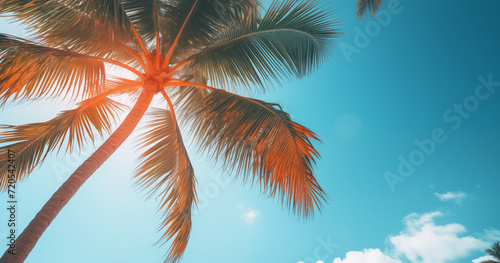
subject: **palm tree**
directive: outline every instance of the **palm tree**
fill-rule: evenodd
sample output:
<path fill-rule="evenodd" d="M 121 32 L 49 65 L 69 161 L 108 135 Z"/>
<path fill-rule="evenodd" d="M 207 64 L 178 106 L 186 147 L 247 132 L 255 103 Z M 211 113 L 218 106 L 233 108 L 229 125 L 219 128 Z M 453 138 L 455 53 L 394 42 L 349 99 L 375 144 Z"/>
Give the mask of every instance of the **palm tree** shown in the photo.
<path fill-rule="evenodd" d="M 58 97 L 79 101 L 75 109 L 64 111 L 50 121 L 14 126 L 3 126 L 0 135 L 0 156 L 7 156 L 8 151 L 14 151 L 17 181 L 23 180 L 52 152 L 81 150 L 89 139 L 93 142 L 96 136 L 112 133 L 108 139 L 84 162 L 54 194 L 17 239 L 15 256 L 5 252 L 0 262 L 23 262 L 51 222 L 86 180 L 108 159 L 133 131 L 143 116 L 147 115 L 146 130 L 140 137 L 139 147 L 143 150 L 135 176 L 139 185 L 161 200 L 159 206 L 164 213 L 162 241 L 171 243 L 166 261 L 174 262 L 179 260 L 186 247 L 191 227 L 191 210 L 196 201 L 194 172 L 182 139 L 180 124 L 188 124 L 201 150 L 205 150 L 231 172 L 257 183 L 272 196 L 276 196 L 298 215 L 307 218 L 320 208 L 325 194 L 313 175 L 313 165 L 318 155 L 311 142 L 318 139 L 316 134 L 292 120 L 278 105 L 232 93 L 237 90 L 267 89 L 289 78 L 306 76 L 331 54 L 332 39 L 340 35 L 330 13 L 319 7 L 317 1 L 275 0 L 266 12 L 256 0 L 2 0 L 0 4 L 0 12 L 28 25 L 36 37 L 32 41 L 0 33 L 0 103 Z M 108 97 L 129 94 L 129 101 L 135 103 L 123 122 L 112 132 L 114 121 L 124 106 Z M 9 163 L 3 157 L 0 161 L 0 191 L 9 189 Z M 129 78 L 107 76 L 105 65 L 128 70 L 137 77 Z M 168 105 L 168 109 L 148 109 L 155 94 L 159 94 Z"/>
<path fill-rule="evenodd" d="M 489 255 L 495 258 L 498 261 L 491 261 L 494 262 L 500 262 L 500 242 L 496 242 L 492 245 L 493 246 L 485 251 L 488 255 Z"/>
<path fill-rule="evenodd" d="M 356 4 L 357 9 L 357 13 L 358 17 L 361 17 L 368 12 L 373 16 L 375 15 L 379 8 L 381 4 L 382 0 L 358 0 Z"/>

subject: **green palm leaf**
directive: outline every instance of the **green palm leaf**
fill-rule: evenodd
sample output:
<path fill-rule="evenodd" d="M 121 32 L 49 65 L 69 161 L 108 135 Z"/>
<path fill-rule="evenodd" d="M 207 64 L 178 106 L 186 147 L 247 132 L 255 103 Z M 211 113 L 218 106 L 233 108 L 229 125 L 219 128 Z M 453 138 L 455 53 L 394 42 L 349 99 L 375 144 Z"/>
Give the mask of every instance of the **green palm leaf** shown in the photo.
<path fill-rule="evenodd" d="M 164 211 L 165 217 L 160 230 L 166 228 L 165 232 L 162 237 L 165 241 L 173 239 L 168 256 L 166 261 L 175 262 L 179 260 L 187 245 L 188 240 L 191 227 L 191 210 L 196 201 L 195 185 L 196 181 L 193 169 L 183 142 L 181 134 L 177 124 L 174 121 L 169 110 L 155 109 L 147 113 L 148 121 L 146 124 L 148 130 L 140 136 L 139 148 L 145 150 L 140 157 L 135 177 L 139 179 L 138 183 L 141 188 L 149 189 L 149 196 L 157 194 L 161 201 L 160 210 Z"/>
<path fill-rule="evenodd" d="M 34 168 L 44 160 L 49 153 L 55 150 L 59 151 L 63 145 L 67 143 L 66 151 L 72 152 L 76 145 L 80 150 L 89 138 L 94 143 L 96 130 L 101 137 L 106 133 L 111 133 L 111 126 L 116 114 L 122 105 L 110 99 L 105 97 L 97 99 L 91 99 L 82 102 L 78 108 L 63 112 L 53 119 L 46 122 L 42 122 L 15 126 L 1 126 L 0 139 L 0 156 L 5 156 L 9 150 L 16 151 L 16 169 L 17 177 L 19 181 L 23 180 Z M 7 187 L 8 175 L 8 163 L 5 158 L 0 161 L 0 191 L 4 191 Z"/>
<path fill-rule="evenodd" d="M 47 96 L 65 96 L 69 94 L 73 97 L 81 95 L 87 98 L 97 94 L 102 90 L 105 79 L 105 70 L 103 62 L 99 61 L 92 57 L 87 56 L 68 51 L 56 49 L 35 44 L 26 40 L 3 34 L 0 34 L 0 104 L 4 104 L 9 99 L 34 99 Z"/>
<path fill-rule="evenodd" d="M 261 20 L 254 20 L 250 23 L 240 19 L 226 20 L 225 28 L 215 41 L 209 46 L 189 59 L 194 59 L 192 65 L 202 71 L 204 75 L 208 76 L 214 85 L 220 85 L 224 87 L 235 85 L 249 86 L 256 83 L 262 87 L 269 83 L 293 76 L 303 77 L 316 68 L 331 52 L 332 45 L 331 38 L 339 36 L 339 31 L 334 28 L 335 23 L 331 18 L 331 14 L 321 9 L 316 1 L 308 1 L 299 4 L 296 0 L 288 0 L 286 1 L 275 1 Z"/>
<path fill-rule="evenodd" d="M 213 153 L 217 160 L 222 160 L 225 168 L 244 176 L 244 181 L 250 178 L 260 184 L 262 188 L 272 196 L 278 195 L 283 202 L 297 214 L 306 218 L 314 213 L 314 207 L 320 208 L 325 194 L 317 182 L 313 174 L 314 157 L 319 157 L 318 153 L 311 144 L 311 140 L 318 140 L 317 136 L 310 130 L 292 121 L 287 113 L 275 107 L 279 105 L 269 103 L 236 95 L 220 90 L 214 90 L 190 117 L 193 125 L 193 130 L 201 149 Z"/>

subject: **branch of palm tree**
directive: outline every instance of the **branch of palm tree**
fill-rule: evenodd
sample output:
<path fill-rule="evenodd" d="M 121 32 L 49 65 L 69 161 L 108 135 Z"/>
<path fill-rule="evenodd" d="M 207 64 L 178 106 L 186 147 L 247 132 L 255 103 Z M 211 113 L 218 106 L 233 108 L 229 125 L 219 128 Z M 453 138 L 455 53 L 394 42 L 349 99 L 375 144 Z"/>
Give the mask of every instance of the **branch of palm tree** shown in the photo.
<path fill-rule="evenodd" d="M 126 55 L 127 54 L 117 47 L 117 43 L 122 42 L 130 45 L 134 44 L 133 36 L 129 29 L 129 23 L 126 15 L 122 8 L 119 0 L 89 0 L 85 1 L 75 0 L 53 0 L 49 1 L 39 0 L 5 0 L 1 2 L 0 13 L 11 13 L 15 18 L 24 22 L 29 25 L 33 25 L 30 28 L 34 30 L 46 45 L 54 47 L 64 48 L 84 54 L 102 57 L 117 57 Z"/>
<path fill-rule="evenodd" d="M 128 79 L 118 78 L 116 79 L 107 80 L 106 91 L 92 98 L 94 99 L 100 99 L 104 97 L 110 96 L 114 96 L 126 94 L 130 95 L 132 97 L 139 95 L 142 89 L 138 88 L 144 84 L 140 81 L 133 81 Z"/>
<path fill-rule="evenodd" d="M 172 47 L 178 34 L 183 26 L 183 22 L 189 17 L 189 19 L 182 30 L 182 34 L 179 38 L 170 62 L 174 64 L 197 52 L 198 50 L 211 44 L 214 40 L 220 30 L 221 26 L 224 26 L 227 20 L 234 20 L 236 16 L 240 17 L 257 16 L 259 5 L 258 0 L 206 0 L 200 1 L 195 5 L 196 0 L 172 0 L 170 1 L 160 1 L 164 3 L 161 7 L 160 15 L 166 21 L 161 23 L 160 22 L 162 46 L 162 53 L 167 54 L 170 47 Z M 189 15 L 192 9 L 191 15 Z"/>
<path fill-rule="evenodd" d="M 100 58 L 96 58 L 96 60 L 97 60 L 114 65 L 120 67 L 129 71 L 133 73 L 137 76 L 143 78 L 145 78 L 145 74 L 144 74 L 132 67 L 127 65 L 120 62 L 115 61 L 110 59 Z"/>
<path fill-rule="evenodd" d="M 90 137 L 93 144 L 95 137 L 95 131 L 102 137 L 106 133 L 110 133 L 112 124 L 115 120 L 115 116 L 123 105 L 105 97 L 99 98 L 91 98 L 80 103 L 78 107 L 72 110 L 64 111 L 50 121 L 14 126 L 0 126 L 0 145 L 0 155 L 6 154 L 8 150 L 12 150 L 16 152 L 16 171 L 19 181 L 23 180 L 39 163 L 43 162 L 48 154 L 57 149 L 58 153 L 63 145 L 67 143 L 66 151 L 72 152 L 75 146 L 81 149 Z M 5 160 L 0 160 L 0 191 L 6 190 L 8 185 L 8 162 Z"/>
<path fill-rule="evenodd" d="M 0 34 L 0 103 L 4 104 L 8 98 L 23 99 L 38 98 L 44 96 L 66 96 L 71 93 L 72 97 L 81 95 L 85 98 L 99 93 L 102 89 L 105 79 L 105 70 L 103 62 L 91 57 L 68 51 L 41 46 L 25 40 L 4 34 Z"/>
<path fill-rule="evenodd" d="M 122 45 L 122 46 L 126 52 L 127 52 L 135 59 L 134 62 L 135 63 L 140 65 L 147 75 L 148 74 L 151 72 L 147 66 L 140 56 L 138 55 L 139 53 L 133 50 L 127 46 L 123 44 Z"/>
<path fill-rule="evenodd" d="M 104 67 L 101 62 L 108 63 L 128 70 L 140 77 L 144 76 L 141 72 L 125 64 L 109 59 L 94 57 L 66 50 L 62 50 L 37 44 L 27 40 L 5 34 L 0 34 L 0 67 L 0 78 L 2 78 L 0 93 L 2 95 L 3 104 L 10 96 L 21 97 L 27 99 L 32 97 L 60 95 L 65 93 L 65 97 L 71 90 L 75 96 L 75 90 L 67 88 L 72 86 L 77 83 L 77 87 L 84 86 L 82 96 L 87 97 L 92 96 L 99 92 L 105 77 L 105 72 Z M 62 85 L 56 90 L 49 91 L 58 84 Z M 39 71 L 35 74 L 36 68 L 42 68 L 47 71 Z M 80 95 L 80 89 L 76 89 L 76 96 Z M 25 73 L 25 75 L 20 74 L 16 70 Z M 61 68 L 66 70 L 64 71 L 57 70 Z M 79 80 L 75 79 L 78 75 Z M 51 77 L 50 74 L 56 74 Z"/>
<path fill-rule="evenodd" d="M 158 5 L 162 5 L 163 1 L 155 0 L 123 0 L 122 4 L 127 13 L 130 20 L 135 26 L 136 29 L 141 36 L 143 36 L 146 42 L 150 42 L 154 40 L 157 21 L 159 19 L 158 14 Z"/>
<path fill-rule="evenodd" d="M 174 106 L 178 108 L 177 112 L 181 125 L 187 123 L 185 122 L 189 120 L 186 117 L 189 113 L 197 108 L 204 100 L 210 93 L 210 91 L 206 89 L 190 86 L 180 87 L 179 86 L 169 89 L 171 93 L 170 92 L 170 97 L 172 98 Z"/>
<path fill-rule="evenodd" d="M 495 242 L 492 246 L 492 247 L 486 250 L 486 253 L 489 255 L 493 256 L 495 259 L 500 261 L 500 242 Z"/>
<path fill-rule="evenodd" d="M 186 120 L 186 114 L 196 109 L 203 101 L 209 94 L 210 89 L 202 88 L 191 86 L 178 86 L 174 87 L 171 87 L 167 90 L 171 92 L 169 94 L 173 101 L 173 103 L 178 110 L 177 112 L 180 120 L 181 124 L 185 124 Z M 201 83 L 202 85 L 206 85 L 208 80 L 198 71 L 192 68 L 187 68 L 179 78 L 188 82 Z"/>
<path fill-rule="evenodd" d="M 130 21 L 134 24 L 134 22 L 138 25 L 135 27 L 138 32 L 146 38 L 146 42 L 151 42 L 155 39 L 156 49 L 158 52 L 161 49 L 160 32 L 159 22 L 161 18 L 159 15 L 163 1 L 157 0 L 126 0 L 123 3 L 125 10 L 127 10 Z M 155 59 L 155 67 L 159 67 L 160 63 L 160 59 Z"/>
<path fill-rule="evenodd" d="M 193 12 L 197 6 L 199 0 L 195 0 L 189 12 L 184 20 L 184 21 L 179 31 L 176 35 L 176 37 L 170 47 L 168 51 L 165 59 L 164 62 L 161 67 L 163 68 L 167 66 L 169 64 L 172 54 L 174 51 L 177 45 L 179 39 L 182 34 L 183 31 Z"/>
<path fill-rule="evenodd" d="M 148 51 L 145 43 L 142 38 L 137 31 L 132 23 L 131 24 L 131 28 L 134 35 L 143 53 L 143 55 L 148 64 L 150 64 L 151 66 L 152 61 L 150 57 L 150 55 Z"/>
<path fill-rule="evenodd" d="M 158 0 L 154 0 L 153 5 L 152 12 L 153 10 L 152 15 L 154 24 L 155 32 L 156 46 L 156 50 L 159 52 L 161 49 L 160 30 L 159 27 L 159 9 L 160 9 Z"/>
<path fill-rule="evenodd" d="M 161 239 L 164 243 L 173 238 L 166 261 L 175 262 L 179 260 L 186 247 L 191 229 L 191 211 L 193 204 L 196 204 L 195 179 L 194 172 L 184 145 L 181 134 L 169 111 L 156 108 L 146 114 L 148 121 L 146 125 L 147 131 L 140 135 L 138 149 L 145 149 L 139 159 L 139 164 L 136 169 L 135 174 L 138 186 L 148 190 L 149 197 L 156 195 L 161 198 L 159 210 L 164 212 L 165 218 L 159 230 L 167 228 Z"/>
<path fill-rule="evenodd" d="M 319 157 L 318 152 L 313 148 L 311 140 L 319 140 L 317 136 L 310 130 L 292 121 L 287 113 L 274 107 L 279 105 L 244 97 L 221 90 L 213 90 L 199 107 L 189 116 L 196 140 L 202 150 L 210 152 L 218 160 L 222 160 L 224 168 L 243 176 L 244 182 L 252 177 L 252 182 L 258 182 L 263 190 L 271 196 L 278 196 L 285 205 L 298 215 L 307 218 L 313 215 L 315 207 L 321 209 L 321 201 L 325 201 L 325 194 L 317 182 L 313 174 L 314 157 Z"/>
<path fill-rule="evenodd" d="M 165 35 L 160 26 L 167 23 L 165 17 L 167 15 L 163 13 L 165 1 L 159 0 L 124 0 L 122 3 L 131 21 L 139 35 L 143 36 L 146 43 L 152 42 L 156 38 L 156 50 L 161 50 L 160 41 L 161 35 Z M 154 62 L 159 66 L 159 60 Z"/>
<path fill-rule="evenodd" d="M 215 88 L 202 84 L 192 82 L 182 81 L 176 81 L 163 86 L 169 88 L 170 93 L 174 101 L 173 105 L 174 104 L 179 107 L 179 118 L 183 125 L 189 122 L 189 116 L 192 111 L 196 110 L 203 101 L 210 93 L 211 90 L 215 90 Z M 206 79 L 199 81 L 206 84 Z"/>
<path fill-rule="evenodd" d="M 357 9 L 357 13 L 358 17 L 362 17 L 365 13 L 370 12 L 370 13 L 373 17 L 378 10 L 378 9 L 381 3 L 381 0 L 358 0 L 357 4 L 356 5 Z"/>
<path fill-rule="evenodd" d="M 177 120 L 173 104 L 171 100 L 165 91 L 165 90 L 161 89 L 160 92 L 163 96 L 165 100 L 166 100 L 169 107 L 172 119 L 172 122 L 174 126 L 174 129 L 177 129 Z"/>
<path fill-rule="evenodd" d="M 295 0 L 288 0 L 284 1 L 274 1 L 270 8 L 258 24 L 256 19 L 249 22 L 236 19 L 228 19 L 224 24 L 224 29 L 210 45 L 186 60 L 192 60 L 191 65 L 196 67 L 216 85 L 223 87 L 242 85 L 248 87 L 256 83 L 265 91 L 265 86 L 275 81 L 279 83 L 284 79 L 293 76 L 302 77 L 308 74 L 318 66 L 331 52 L 332 44 L 331 39 L 340 35 L 339 31 L 334 28 L 336 21 L 331 20 L 331 14 L 319 7 L 317 1 L 306 1 L 300 4 Z"/>

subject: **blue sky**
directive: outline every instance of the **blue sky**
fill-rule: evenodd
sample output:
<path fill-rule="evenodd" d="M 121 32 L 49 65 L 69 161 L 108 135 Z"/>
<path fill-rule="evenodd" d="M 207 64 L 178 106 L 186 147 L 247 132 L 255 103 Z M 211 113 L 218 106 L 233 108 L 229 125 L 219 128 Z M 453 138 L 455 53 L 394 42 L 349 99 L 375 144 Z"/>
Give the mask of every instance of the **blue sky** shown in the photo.
<path fill-rule="evenodd" d="M 483 250 L 500 237 L 500 213 L 498 208 L 500 176 L 500 92 L 500 57 L 500 2 L 492 0 L 474 1 L 387 0 L 378 19 L 356 19 L 353 0 L 339 0 L 327 4 L 335 10 L 345 36 L 337 44 L 334 55 L 317 72 L 303 79 L 290 81 L 282 88 L 256 96 L 267 101 L 280 103 L 293 119 L 318 133 L 324 143 L 316 145 L 322 156 L 315 171 L 319 182 L 330 197 L 321 214 L 317 214 L 313 220 L 303 221 L 283 210 L 277 201 L 261 195 L 258 188 L 223 178 L 217 167 L 212 167 L 205 157 L 195 153 L 194 145 L 189 147 L 199 184 L 200 207 L 193 219 L 193 231 L 182 262 L 269 262 L 386 263 L 409 262 L 439 263 L 470 262 L 484 255 Z M 89 180 L 63 210 L 44 234 L 26 262 L 162 262 L 168 247 L 153 246 L 160 236 L 156 231 L 161 218 L 154 199 L 145 201 L 141 193 L 134 190 L 131 178 L 136 154 L 133 149 L 133 140 L 129 139 Z M 18 184 L 18 231 L 24 228 L 53 193 L 90 153 L 90 149 L 82 154 L 52 156 L 24 182 Z M 0 124 L 17 124 L 47 120 L 70 105 L 42 102 L 4 108 L 0 113 Z M 21 35 L 22 29 L 8 25 L 3 18 L 0 22 L 0 32 Z M 0 234 L 6 237 L 6 213 L 1 212 Z M 0 202 L 6 204 L 6 193 L 1 193 Z"/>

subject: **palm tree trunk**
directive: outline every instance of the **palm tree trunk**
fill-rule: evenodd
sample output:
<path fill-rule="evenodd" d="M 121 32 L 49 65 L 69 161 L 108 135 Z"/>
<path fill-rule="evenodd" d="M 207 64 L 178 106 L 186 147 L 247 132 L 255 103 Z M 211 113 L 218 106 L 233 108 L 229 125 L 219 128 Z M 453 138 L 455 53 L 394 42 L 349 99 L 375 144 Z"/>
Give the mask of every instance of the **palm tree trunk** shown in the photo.
<path fill-rule="evenodd" d="M 132 109 L 123 122 L 113 134 L 83 163 L 53 195 L 17 239 L 15 245 L 15 255 L 10 254 L 7 250 L 0 259 L 0 263 L 21 263 L 25 260 L 43 233 L 61 210 L 69 201 L 83 184 L 116 150 L 127 138 L 133 131 L 149 106 L 155 93 L 148 89 L 144 89 L 137 102 Z"/>

